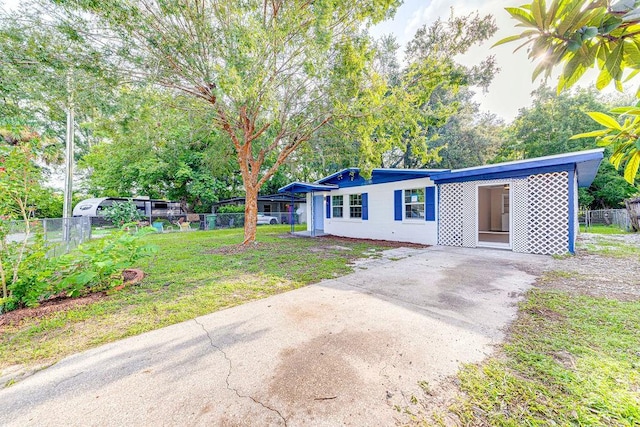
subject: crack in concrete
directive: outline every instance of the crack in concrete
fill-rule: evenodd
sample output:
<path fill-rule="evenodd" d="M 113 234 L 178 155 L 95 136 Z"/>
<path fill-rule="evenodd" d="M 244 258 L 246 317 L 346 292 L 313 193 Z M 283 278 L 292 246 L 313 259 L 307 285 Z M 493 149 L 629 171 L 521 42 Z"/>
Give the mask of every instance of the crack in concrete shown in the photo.
<path fill-rule="evenodd" d="M 269 406 L 249 395 L 243 395 L 235 388 L 231 387 L 229 380 L 232 370 L 232 362 L 224 350 L 219 346 L 214 343 L 212 338 L 209 332 L 197 319 L 193 319 L 194 322 L 201 327 L 207 336 L 210 343 L 211 347 L 220 352 L 228 363 L 228 369 L 225 381 L 227 389 L 234 392 L 239 398 L 247 398 L 251 400 L 255 403 L 272 412 L 276 414 L 281 418 L 283 422 L 285 427 L 287 427 L 287 420 L 278 409 Z"/>

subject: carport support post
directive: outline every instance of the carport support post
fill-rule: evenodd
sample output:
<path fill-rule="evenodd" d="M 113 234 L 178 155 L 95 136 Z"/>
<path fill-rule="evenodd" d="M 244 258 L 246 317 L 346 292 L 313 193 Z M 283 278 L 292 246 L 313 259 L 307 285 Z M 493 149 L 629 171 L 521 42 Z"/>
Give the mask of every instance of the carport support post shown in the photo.
<path fill-rule="evenodd" d="M 311 215 L 311 227 L 310 231 L 311 237 L 315 237 L 315 213 L 314 198 L 315 192 L 311 191 L 310 201 Z"/>
<path fill-rule="evenodd" d="M 292 190 L 291 195 L 291 205 L 290 218 L 291 230 L 291 234 L 293 234 L 295 230 L 295 220 L 294 216 L 295 202 L 295 194 Z"/>

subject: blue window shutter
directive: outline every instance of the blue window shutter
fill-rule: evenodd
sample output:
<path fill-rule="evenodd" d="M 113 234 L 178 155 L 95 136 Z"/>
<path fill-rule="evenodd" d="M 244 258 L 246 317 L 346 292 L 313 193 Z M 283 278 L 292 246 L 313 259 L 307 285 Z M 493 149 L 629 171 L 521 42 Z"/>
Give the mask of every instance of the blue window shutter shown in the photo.
<path fill-rule="evenodd" d="M 327 219 L 331 218 L 331 196 L 326 196 L 326 217 Z"/>
<path fill-rule="evenodd" d="M 425 187 L 425 221 L 435 221 L 436 217 L 435 212 L 435 187 Z"/>
<path fill-rule="evenodd" d="M 364 220 L 368 220 L 368 193 L 362 193 L 361 198 L 362 196 L 362 219 Z"/>
<path fill-rule="evenodd" d="M 395 190 L 394 193 L 394 217 L 395 221 L 402 221 L 402 190 Z"/>

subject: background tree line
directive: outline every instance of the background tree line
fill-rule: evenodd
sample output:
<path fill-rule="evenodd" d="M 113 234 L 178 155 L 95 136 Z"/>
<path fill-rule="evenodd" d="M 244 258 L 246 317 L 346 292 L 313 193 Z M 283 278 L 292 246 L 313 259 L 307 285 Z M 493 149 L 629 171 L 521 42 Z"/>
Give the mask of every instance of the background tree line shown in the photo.
<path fill-rule="evenodd" d="M 93 4 L 74 1 L 54 2 L 31 2 L 19 11 L 2 11 L 0 18 L 0 144 L 11 144 L 10 130 L 16 127 L 34 130 L 47 141 L 47 149 L 36 162 L 43 174 L 38 180 L 39 190 L 33 201 L 36 216 L 58 216 L 62 205 L 61 196 L 47 187 L 48 171 L 59 169 L 64 147 L 64 114 L 71 93 L 78 119 L 74 130 L 78 139 L 79 193 L 83 196 L 150 196 L 180 201 L 189 211 L 208 212 L 215 201 L 245 194 L 249 170 L 242 171 L 245 163 L 253 167 L 261 194 L 273 193 L 292 180 L 312 181 L 346 167 L 360 166 L 365 172 L 375 167 L 432 168 L 457 168 L 561 153 L 596 147 L 595 137 L 573 140 L 569 137 L 600 128 L 584 112 L 605 111 L 624 104 L 624 100 L 606 99 L 594 91 L 580 90 L 558 94 L 544 86 L 532 94 L 532 106 L 521 109 L 511 124 L 481 110 L 473 100 L 475 91 L 485 90 L 499 71 L 491 56 L 472 67 L 461 66 L 454 58 L 488 39 L 497 31 L 492 16 L 451 16 L 419 29 L 404 51 L 405 62 L 398 63 L 399 44 L 389 35 L 376 40 L 363 31 L 339 46 L 329 55 L 337 61 L 326 66 L 335 71 L 334 80 L 318 80 L 320 67 L 328 41 L 313 35 L 318 51 L 308 53 L 295 76 L 307 75 L 304 85 L 315 84 L 329 94 L 305 107 L 278 106 L 282 119 L 260 124 L 259 112 L 254 126 L 242 119 L 242 106 L 229 104 L 227 113 L 237 115 L 227 125 L 265 127 L 242 159 L 220 117 L 221 111 L 200 98 L 233 96 L 219 92 L 199 93 L 213 88 L 188 86 L 189 80 L 165 70 L 161 75 L 137 77 L 136 66 L 143 70 L 160 54 L 149 47 L 132 53 L 116 51 L 130 49 L 137 33 L 127 26 L 129 39 L 111 43 L 113 25 L 123 23 Z M 592 187 L 579 193 L 581 205 L 594 208 L 619 207 L 622 200 L 638 190 L 608 163 L 603 163 Z M 185 59 L 185 66 L 196 67 L 201 39 L 185 47 L 171 34 L 164 34 L 174 56 Z M 353 16 L 354 23 L 362 19 L 380 20 L 392 13 L 396 3 L 372 5 L 368 17 Z M 235 78 L 226 89 L 249 105 L 247 97 L 261 86 L 249 87 Z M 269 87 L 271 98 L 254 98 L 267 110 L 285 86 Z M 230 1 L 226 13 L 231 17 L 248 11 L 234 9 Z M 167 19 L 183 10 L 160 9 Z M 276 8 L 260 19 L 270 19 L 284 11 Z M 252 58 L 235 58 L 234 70 Z M 143 21 L 146 31 L 153 31 L 153 21 Z M 310 92 L 299 96 L 307 101 L 316 96 Z M 239 26 L 219 31 L 243 31 Z M 318 32 L 326 24 L 316 21 Z M 231 128 L 231 136 L 242 133 Z M 257 81 L 265 76 L 251 75 Z M 175 90 L 182 84 L 188 90 Z M 354 12 L 345 6 L 345 14 Z"/>

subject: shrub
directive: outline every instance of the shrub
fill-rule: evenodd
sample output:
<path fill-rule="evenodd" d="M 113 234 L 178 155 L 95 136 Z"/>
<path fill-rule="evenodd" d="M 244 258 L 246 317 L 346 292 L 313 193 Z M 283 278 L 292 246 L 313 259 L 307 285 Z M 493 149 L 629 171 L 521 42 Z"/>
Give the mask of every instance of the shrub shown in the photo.
<path fill-rule="evenodd" d="M 136 205 L 131 199 L 126 202 L 114 202 L 112 206 L 108 207 L 103 210 L 104 217 L 109 220 L 115 225 L 121 227 L 128 223 L 137 222 L 145 217 L 138 210 Z"/>
<path fill-rule="evenodd" d="M 216 212 L 217 216 L 216 224 L 223 227 L 240 227 L 244 226 L 244 217 L 245 205 L 226 205 L 218 208 Z"/>
<path fill-rule="evenodd" d="M 46 258 L 46 249 L 40 236 L 28 245 L 28 253 L 23 258 L 16 280 L 10 281 L 8 287 L 9 293 L 7 297 L 0 299 L 0 313 L 23 307 L 32 307 L 54 295 L 64 294 L 70 297 L 75 297 L 102 290 L 109 289 L 122 283 L 121 271 L 133 265 L 140 258 L 151 255 L 158 250 L 155 246 L 142 244 L 139 237 L 156 231 L 151 227 L 146 227 L 133 234 L 120 230 L 103 238 L 94 240 L 81 245 L 73 251 L 57 258 Z"/>
<path fill-rule="evenodd" d="M 49 296 L 48 283 L 42 279 L 43 274 L 48 268 L 49 261 L 46 257 L 46 249 L 42 231 L 37 229 L 24 237 L 24 241 L 18 241 L 10 242 L 6 240 L 6 228 L 2 226 L 3 230 L 0 255 L 2 259 L 3 269 L 6 274 L 5 278 L 7 291 L 2 299 L 0 297 L 0 312 L 12 310 L 27 305 L 34 305 L 39 298 L 43 295 Z"/>
<path fill-rule="evenodd" d="M 245 205 L 223 205 L 225 206 L 221 206 L 217 209 L 216 213 L 244 213 L 245 211 Z"/>
<path fill-rule="evenodd" d="M 77 250 L 60 257 L 53 263 L 54 269 L 53 276 L 55 285 L 54 289 L 55 293 L 66 293 L 70 298 L 93 292 L 108 289 L 122 283 L 121 271 L 133 265 L 140 258 L 151 255 L 157 251 L 157 247 L 150 245 L 142 245 L 138 239 L 142 236 L 157 231 L 151 227 L 145 227 L 133 234 L 123 231 L 113 233 L 107 237 L 93 241 L 78 247 Z"/>

